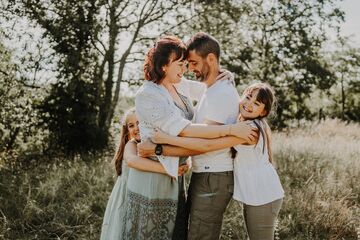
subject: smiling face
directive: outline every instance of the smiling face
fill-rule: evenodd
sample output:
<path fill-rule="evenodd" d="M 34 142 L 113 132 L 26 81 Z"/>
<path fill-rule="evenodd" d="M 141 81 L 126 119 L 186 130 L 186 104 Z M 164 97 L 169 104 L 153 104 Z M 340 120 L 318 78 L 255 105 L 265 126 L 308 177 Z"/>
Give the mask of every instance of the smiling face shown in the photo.
<path fill-rule="evenodd" d="M 240 113 L 241 117 L 245 120 L 254 119 L 265 116 L 266 114 L 265 108 L 265 104 L 257 100 L 258 92 L 259 94 L 259 89 L 253 89 L 252 91 L 246 92 L 245 93 L 242 97 L 240 101 Z"/>
<path fill-rule="evenodd" d="M 175 55 L 173 55 L 169 58 L 171 59 L 169 63 L 163 67 L 163 71 L 165 72 L 165 76 L 164 81 L 166 81 L 170 83 L 178 83 L 180 82 L 183 75 L 186 70 L 186 66 L 185 60 L 181 59 L 183 58 L 175 59 Z"/>
<path fill-rule="evenodd" d="M 196 77 L 200 82 L 204 82 L 207 79 L 210 72 L 210 67 L 208 63 L 206 58 L 203 58 L 194 51 L 196 50 L 191 50 L 190 52 L 189 50 L 188 58 L 187 58 L 189 65 L 188 64 L 188 69 L 189 71 L 194 73 Z"/>
<path fill-rule="evenodd" d="M 129 139 L 134 139 L 139 142 L 140 140 L 140 135 L 139 126 L 139 122 L 137 118 L 135 113 L 131 114 L 127 117 L 126 125 L 129 132 Z"/>

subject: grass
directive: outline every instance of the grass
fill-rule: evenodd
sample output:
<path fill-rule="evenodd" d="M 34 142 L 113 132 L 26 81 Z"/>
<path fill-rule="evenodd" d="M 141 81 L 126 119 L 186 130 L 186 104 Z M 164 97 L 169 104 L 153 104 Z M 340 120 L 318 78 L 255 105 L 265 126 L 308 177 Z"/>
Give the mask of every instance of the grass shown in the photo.
<path fill-rule="evenodd" d="M 90 164 L 79 159 L 63 163 L 54 164 L 46 167 L 39 167 L 30 171 L 17 173 L 15 177 L 8 169 L 3 169 L 0 177 L 1 181 L 0 189 L 1 195 L 0 237 L 4 239 L 98 239 L 106 202 L 114 181 L 111 168 L 104 158 L 100 158 Z"/>
<path fill-rule="evenodd" d="M 286 195 L 280 215 L 277 228 L 277 239 L 360 239 L 360 186 L 359 182 L 360 168 L 360 126 L 356 124 L 347 124 L 336 121 L 327 121 L 320 124 L 310 124 L 300 129 L 295 129 L 284 132 L 274 133 L 274 156 Z M 41 159 L 37 159 L 38 165 L 26 170 L 19 171 L 0 163 L 0 177 L 0 239 L 99 239 L 102 219 L 108 197 L 115 181 L 114 172 L 110 164 L 111 154 L 107 156 L 95 157 L 86 160 L 79 158 L 69 161 L 58 159 L 56 164 L 40 164 Z M 227 210 L 223 224 L 222 239 L 246 239 L 242 215 L 241 205 L 232 200 Z"/>

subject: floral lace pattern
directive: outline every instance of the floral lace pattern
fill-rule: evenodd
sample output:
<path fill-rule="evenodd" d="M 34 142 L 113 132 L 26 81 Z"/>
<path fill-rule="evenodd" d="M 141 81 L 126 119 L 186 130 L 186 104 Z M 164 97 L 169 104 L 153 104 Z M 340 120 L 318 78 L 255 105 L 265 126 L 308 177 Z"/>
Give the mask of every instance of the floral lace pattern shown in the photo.
<path fill-rule="evenodd" d="M 126 224 L 126 228 L 127 230 L 125 239 L 133 240 L 137 239 L 156 240 L 168 240 L 172 238 L 173 227 L 175 223 L 177 204 L 177 200 L 167 199 L 150 199 L 146 197 L 136 193 L 128 191 L 128 206 Z"/>

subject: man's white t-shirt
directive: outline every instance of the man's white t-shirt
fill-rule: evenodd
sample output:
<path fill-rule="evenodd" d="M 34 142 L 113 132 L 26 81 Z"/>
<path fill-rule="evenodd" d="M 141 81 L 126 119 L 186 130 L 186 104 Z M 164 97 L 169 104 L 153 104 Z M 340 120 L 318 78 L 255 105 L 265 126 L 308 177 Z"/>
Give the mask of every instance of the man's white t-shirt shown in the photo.
<path fill-rule="evenodd" d="M 207 88 L 197 106 L 195 112 L 194 123 L 205 123 L 206 120 L 214 121 L 223 124 L 231 124 L 236 122 L 239 111 L 239 103 L 240 97 L 234 85 L 228 81 L 218 81 L 208 88 Z M 216 172 L 233 171 L 233 160 L 231 157 L 230 148 L 214 151 L 192 157 L 192 172 Z"/>

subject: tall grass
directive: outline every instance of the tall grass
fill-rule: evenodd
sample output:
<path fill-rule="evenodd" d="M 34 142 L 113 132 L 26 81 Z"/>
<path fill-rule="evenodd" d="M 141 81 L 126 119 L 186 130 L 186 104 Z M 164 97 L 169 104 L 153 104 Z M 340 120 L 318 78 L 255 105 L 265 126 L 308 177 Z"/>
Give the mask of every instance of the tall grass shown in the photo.
<path fill-rule="evenodd" d="M 286 195 L 280 215 L 277 228 L 277 239 L 360 239 L 360 186 L 359 182 L 360 168 L 360 126 L 353 124 L 349 125 L 335 121 L 327 121 L 320 124 L 313 124 L 300 129 L 289 130 L 286 132 L 274 133 L 274 156 Z M 100 234 L 102 219 L 108 197 L 115 181 L 114 171 L 110 163 L 111 153 L 107 156 L 100 156 L 87 159 L 57 160 L 55 164 L 40 164 L 41 159 L 37 159 L 38 165 L 28 170 L 17 171 L 0 163 L 0 239 L 98 239 Z M 247 239 L 242 218 L 242 207 L 233 200 L 227 210 L 223 224 L 222 239 Z"/>
<path fill-rule="evenodd" d="M 8 169 L 2 169 L 0 177 L 1 181 L 0 190 L 1 194 L 0 217 L 0 239 L 98 239 L 103 215 L 108 197 L 114 183 L 113 174 L 113 170 L 104 158 L 100 158 L 89 164 L 80 159 L 77 159 L 44 167 L 39 167 L 30 171 L 20 172 L 15 175 Z"/>

